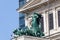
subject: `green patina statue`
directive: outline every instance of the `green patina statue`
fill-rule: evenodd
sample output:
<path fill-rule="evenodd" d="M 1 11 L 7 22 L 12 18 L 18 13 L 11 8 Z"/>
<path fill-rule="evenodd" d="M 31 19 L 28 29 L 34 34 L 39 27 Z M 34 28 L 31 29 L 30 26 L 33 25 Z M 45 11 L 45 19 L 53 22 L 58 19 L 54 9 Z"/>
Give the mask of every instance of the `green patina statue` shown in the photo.
<path fill-rule="evenodd" d="M 44 36 L 44 34 L 41 30 L 41 22 L 40 24 L 41 15 L 40 15 L 36 13 L 34 13 L 32 17 L 31 27 L 29 29 L 27 26 L 23 28 L 21 28 L 14 30 L 13 34 L 14 33 L 16 35 L 23 36 L 21 35 L 26 35 L 31 36 L 40 37 Z"/>

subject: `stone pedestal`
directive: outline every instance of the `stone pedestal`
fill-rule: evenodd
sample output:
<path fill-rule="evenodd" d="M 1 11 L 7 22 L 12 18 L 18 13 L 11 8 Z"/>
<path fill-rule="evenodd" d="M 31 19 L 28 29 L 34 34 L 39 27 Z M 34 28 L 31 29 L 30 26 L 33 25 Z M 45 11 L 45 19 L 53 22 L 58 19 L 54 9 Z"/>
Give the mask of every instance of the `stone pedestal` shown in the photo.
<path fill-rule="evenodd" d="M 42 38 L 35 37 L 29 36 L 19 36 L 21 37 L 16 37 L 11 40 L 48 40 L 50 39 Z"/>

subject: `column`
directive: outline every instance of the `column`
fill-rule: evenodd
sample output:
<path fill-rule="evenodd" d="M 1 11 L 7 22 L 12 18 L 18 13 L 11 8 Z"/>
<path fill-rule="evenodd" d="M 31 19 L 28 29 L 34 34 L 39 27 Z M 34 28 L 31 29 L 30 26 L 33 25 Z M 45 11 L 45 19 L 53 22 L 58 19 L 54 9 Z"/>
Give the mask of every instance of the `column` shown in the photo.
<path fill-rule="evenodd" d="M 43 15 L 44 19 L 44 31 L 45 35 L 48 35 L 48 16 L 46 12 L 45 11 Z"/>
<path fill-rule="evenodd" d="M 54 7 L 53 11 L 53 15 L 54 25 L 54 29 L 57 30 L 57 22 L 56 11 Z"/>

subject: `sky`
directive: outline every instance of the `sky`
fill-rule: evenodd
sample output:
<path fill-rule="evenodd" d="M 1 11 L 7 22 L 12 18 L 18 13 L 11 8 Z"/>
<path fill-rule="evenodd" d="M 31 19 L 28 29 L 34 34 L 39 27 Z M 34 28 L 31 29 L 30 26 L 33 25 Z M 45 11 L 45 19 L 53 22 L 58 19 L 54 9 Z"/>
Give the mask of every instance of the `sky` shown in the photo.
<path fill-rule="evenodd" d="M 0 40 L 10 40 L 11 39 L 11 35 L 12 35 L 14 29 L 18 28 L 19 24 L 19 14 L 16 10 L 18 7 L 18 0 L 0 0 Z"/>

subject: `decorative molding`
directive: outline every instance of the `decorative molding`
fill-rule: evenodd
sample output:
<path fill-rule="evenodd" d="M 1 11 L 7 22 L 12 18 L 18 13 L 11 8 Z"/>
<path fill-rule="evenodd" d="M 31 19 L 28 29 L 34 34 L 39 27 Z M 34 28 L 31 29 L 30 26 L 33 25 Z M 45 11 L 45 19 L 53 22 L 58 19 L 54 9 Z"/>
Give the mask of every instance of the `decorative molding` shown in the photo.
<path fill-rule="evenodd" d="M 49 0 L 45 0 L 41 1 L 41 2 L 34 5 L 30 6 L 26 8 L 24 8 L 18 9 L 18 12 L 21 12 L 34 7 L 38 5 L 40 5 L 48 1 Z M 32 0 L 32 2 L 33 2 L 33 1 Z M 28 4 L 27 3 L 27 5 L 28 5 Z"/>

